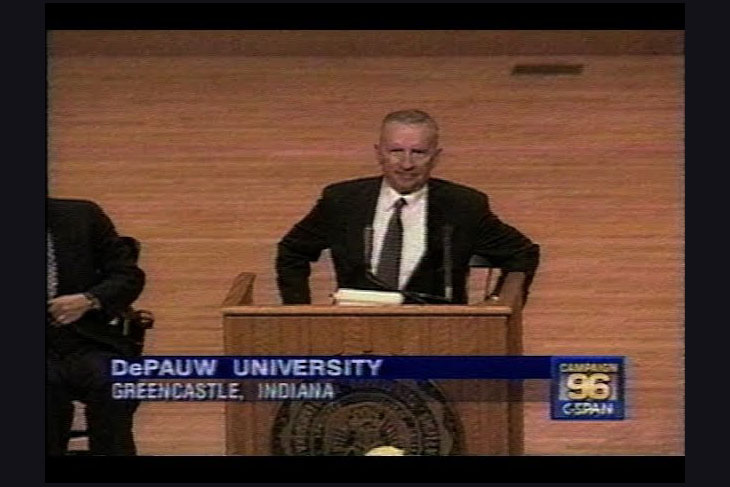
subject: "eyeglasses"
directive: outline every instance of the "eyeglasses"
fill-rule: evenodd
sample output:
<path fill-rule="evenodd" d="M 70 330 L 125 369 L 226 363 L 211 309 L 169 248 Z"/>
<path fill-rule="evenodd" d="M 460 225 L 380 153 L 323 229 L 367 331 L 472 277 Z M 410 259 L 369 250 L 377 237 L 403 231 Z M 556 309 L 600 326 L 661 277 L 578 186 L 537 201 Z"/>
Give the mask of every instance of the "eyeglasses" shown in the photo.
<path fill-rule="evenodd" d="M 435 155 L 436 151 L 432 150 L 420 150 L 416 149 L 408 151 L 404 149 L 391 149 L 385 154 L 391 162 L 402 162 L 406 160 L 408 154 L 410 154 L 410 161 L 414 164 L 422 164 L 427 162 Z"/>

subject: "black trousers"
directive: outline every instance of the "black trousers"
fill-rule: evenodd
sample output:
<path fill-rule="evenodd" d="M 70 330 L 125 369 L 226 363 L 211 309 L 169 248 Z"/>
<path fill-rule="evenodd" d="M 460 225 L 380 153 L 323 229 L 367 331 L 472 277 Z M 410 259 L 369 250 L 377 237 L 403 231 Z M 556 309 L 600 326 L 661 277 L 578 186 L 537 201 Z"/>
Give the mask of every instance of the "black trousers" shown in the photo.
<path fill-rule="evenodd" d="M 72 401 L 76 400 L 85 403 L 90 455 L 136 455 L 136 448 L 133 437 L 133 415 L 139 401 L 121 400 L 112 399 L 111 384 L 108 373 L 110 357 L 119 357 L 118 353 L 91 347 L 82 347 L 82 349 L 63 354 L 49 347 L 47 356 L 46 413 L 46 450 L 48 455 L 64 455 L 67 451 L 74 410 Z"/>

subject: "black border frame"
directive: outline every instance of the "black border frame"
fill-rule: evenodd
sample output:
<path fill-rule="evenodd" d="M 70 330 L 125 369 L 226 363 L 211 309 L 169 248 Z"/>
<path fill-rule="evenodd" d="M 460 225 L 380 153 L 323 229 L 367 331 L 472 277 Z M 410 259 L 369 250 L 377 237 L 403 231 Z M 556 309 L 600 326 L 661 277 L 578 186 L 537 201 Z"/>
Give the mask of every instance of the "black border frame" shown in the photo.
<path fill-rule="evenodd" d="M 257 457 L 74 457 L 46 459 L 46 481 L 55 482 L 244 482 L 341 482 L 346 481 L 431 482 L 537 482 L 588 483 L 597 471 L 613 470 L 616 474 L 602 482 L 683 482 L 685 457 L 527 457 L 440 457 L 438 461 L 416 458 L 407 459 L 409 467 L 401 460 L 371 459 L 364 465 L 356 459 L 344 459 Z M 40 52 L 45 53 L 45 31 L 49 28 L 113 29 L 118 28 L 197 28 L 201 29 L 230 28 L 425 28 L 418 20 L 403 19 L 385 24 L 361 24 L 371 18 L 365 17 L 352 24 L 340 17 L 333 21 L 277 14 L 275 22 L 247 24 L 243 19 L 222 21 L 213 11 L 216 7 L 197 4 L 198 8 L 212 9 L 210 15 L 195 12 L 194 19 L 178 13 L 171 18 L 165 13 L 186 4 L 158 4 L 153 10 L 165 19 L 138 16 L 143 4 L 76 4 L 75 8 L 96 12 L 63 21 L 62 16 L 48 19 L 44 7 L 60 3 L 27 4 L 31 37 L 26 32 L 17 58 L 31 67 L 29 79 L 11 79 L 11 89 L 26 94 L 17 122 L 28 133 L 46 135 L 46 99 L 38 94 L 45 89 L 45 60 L 37 59 Z M 682 7 L 682 27 L 677 27 L 676 18 L 648 15 L 657 4 L 563 4 L 567 17 L 540 17 L 532 10 L 528 20 L 508 16 L 493 20 L 469 19 L 450 14 L 444 19 L 442 10 L 428 10 L 432 28 L 552 29 L 556 28 L 587 29 L 684 29 L 684 3 Z M 21 194 L 13 201 L 31 218 L 19 218 L 17 227 L 31 232 L 28 241 L 16 242 L 11 252 L 31 256 L 26 262 L 35 262 L 42 249 L 41 228 L 34 223 L 45 210 L 34 191 L 41 181 L 46 195 L 46 146 L 31 135 L 31 141 L 22 145 L 16 156 L 32 162 L 19 168 Z M 28 418 L 15 435 L 25 451 L 43 454 L 42 427 L 38 414 L 29 404 Z M 42 263 L 11 262 L 13 284 L 19 280 L 22 289 L 43 289 L 32 268 L 46 274 Z M 17 396 L 32 398 L 38 394 L 37 380 L 26 385 L 22 380 L 13 391 Z M 12 323 L 28 322 L 27 310 L 36 307 L 32 302 L 25 304 L 23 298 L 15 309 L 22 312 Z M 33 348 L 11 350 L 18 354 L 17 363 L 25 364 L 36 352 Z M 606 16 L 596 25 L 585 17 L 607 12 L 603 8 L 624 13 Z M 31 344 L 38 344 L 43 330 L 30 329 Z M 96 15 L 119 8 L 114 22 Z M 29 366 L 26 372 L 37 378 L 44 374 L 43 366 L 35 369 Z M 689 38 L 692 49 L 702 49 L 699 36 Z M 511 7 L 513 15 L 523 15 L 525 4 Z M 26 480 L 30 481 L 41 472 L 25 471 Z M 486 473 L 484 477 L 468 472 L 473 468 Z M 238 4 L 234 9 L 259 8 Z M 482 3 L 479 8 L 501 8 Z M 33 402 L 44 405 L 42 396 Z M 570 474 L 560 473 L 564 467 Z M 20 29 L 27 29 L 21 20 Z M 706 323 L 715 320 L 707 316 Z"/>

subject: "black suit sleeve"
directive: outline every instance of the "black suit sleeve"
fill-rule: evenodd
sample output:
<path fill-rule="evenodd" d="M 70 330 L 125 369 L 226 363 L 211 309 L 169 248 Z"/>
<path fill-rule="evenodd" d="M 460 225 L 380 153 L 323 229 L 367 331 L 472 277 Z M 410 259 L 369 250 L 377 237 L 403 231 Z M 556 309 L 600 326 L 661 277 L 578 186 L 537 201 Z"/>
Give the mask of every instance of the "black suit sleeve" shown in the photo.
<path fill-rule="evenodd" d="M 141 293 L 145 283 L 145 273 L 136 265 L 136 259 L 128 247 L 119 237 L 110 219 L 98 205 L 94 204 L 90 207 L 92 225 L 91 234 L 94 265 L 99 275 L 99 281 L 87 290 L 98 298 L 104 310 L 114 314 L 121 312 L 128 308 Z"/>
<path fill-rule="evenodd" d="M 540 248 L 527 237 L 513 227 L 501 221 L 490 209 L 486 195 L 480 195 L 483 197 L 481 215 L 477 224 L 474 253 L 488 259 L 494 266 L 503 270 L 503 279 L 507 272 L 524 272 L 526 275 L 524 293 L 525 301 L 527 298 L 529 287 L 533 280 L 539 263 L 540 253 Z"/>
<path fill-rule="evenodd" d="M 325 191 L 322 196 L 312 210 L 285 235 L 278 245 L 276 263 L 277 283 L 283 304 L 311 304 L 311 295 L 309 281 L 311 270 L 310 262 L 318 261 L 322 251 L 330 246 L 328 237 L 331 213 L 329 209 L 330 205 Z"/>

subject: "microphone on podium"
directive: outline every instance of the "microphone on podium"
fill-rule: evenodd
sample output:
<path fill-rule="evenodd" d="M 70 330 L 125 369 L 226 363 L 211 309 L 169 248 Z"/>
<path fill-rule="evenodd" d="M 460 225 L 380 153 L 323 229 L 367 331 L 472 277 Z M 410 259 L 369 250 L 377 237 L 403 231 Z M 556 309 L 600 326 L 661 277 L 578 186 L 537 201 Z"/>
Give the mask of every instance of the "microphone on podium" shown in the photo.
<path fill-rule="evenodd" d="M 451 287 L 446 287 L 447 297 L 394 288 L 381 280 L 372 271 L 373 231 L 372 225 L 366 225 L 363 231 L 365 270 L 365 278 L 370 282 L 378 286 L 385 291 L 400 293 L 404 298 L 412 300 L 419 304 L 452 304 L 452 291 Z M 451 286 L 451 264 L 449 259 L 449 270 L 447 271 L 449 286 Z M 451 226 L 447 226 L 449 229 L 448 233 L 449 249 L 450 245 Z"/>
<path fill-rule="evenodd" d="M 445 225 L 443 228 L 443 248 L 444 270 L 444 279 L 445 299 L 450 302 L 453 300 L 453 276 L 452 269 L 453 265 L 452 258 L 452 251 L 451 242 L 453 230 L 453 225 Z"/>

